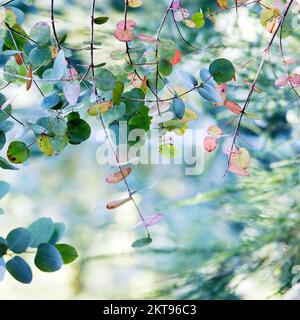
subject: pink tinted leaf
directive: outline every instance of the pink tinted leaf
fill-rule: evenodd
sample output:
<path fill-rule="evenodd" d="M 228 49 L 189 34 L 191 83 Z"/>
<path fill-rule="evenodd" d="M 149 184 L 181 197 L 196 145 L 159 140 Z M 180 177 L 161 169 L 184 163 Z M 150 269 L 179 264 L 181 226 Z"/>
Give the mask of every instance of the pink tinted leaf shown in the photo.
<path fill-rule="evenodd" d="M 155 214 L 144 218 L 144 221 L 140 221 L 137 225 L 137 227 L 148 227 L 152 226 L 156 224 L 161 220 L 163 219 L 164 215 L 161 213 L 157 213 Z"/>
<path fill-rule="evenodd" d="M 232 166 L 229 166 L 228 170 L 234 174 L 241 176 L 249 176 L 249 171 L 248 173 L 247 169 L 243 169 L 235 166 L 230 165 Z"/>
<path fill-rule="evenodd" d="M 80 85 L 78 81 L 76 80 L 74 81 L 64 81 L 62 85 L 64 94 L 66 99 L 70 105 L 73 105 L 77 103 L 80 93 Z"/>
<path fill-rule="evenodd" d="M 188 18 L 190 14 L 188 9 L 183 8 L 181 8 L 174 13 L 174 17 L 176 21 L 182 21 Z"/>
<path fill-rule="evenodd" d="M 173 0 L 172 7 L 174 9 L 179 9 L 180 7 L 180 1 L 179 0 L 175 0 L 174 2 Z"/>
<path fill-rule="evenodd" d="M 129 167 L 127 168 L 125 168 L 111 175 L 105 179 L 107 183 L 114 184 L 119 182 L 123 180 L 131 173 L 132 169 Z"/>
<path fill-rule="evenodd" d="M 148 35 L 142 34 L 138 34 L 136 37 L 142 41 L 145 42 L 152 43 L 156 42 L 156 39 L 153 37 Z"/>
<path fill-rule="evenodd" d="M 229 167 L 228 165 L 228 170 L 235 174 L 242 176 L 249 176 L 249 174 L 247 170 L 250 162 L 250 156 L 248 150 L 245 148 L 236 148 L 232 153 L 230 158 Z"/>
<path fill-rule="evenodd" d="M 283 60 L 283 63 L 287 65 L 293 64 L 296 63 L 297 60 L 294 58 L 285 58 L 285 60 Z"/>
<path fill-rule="evenodd" d="M 128 74 L 127 78 L 130 80 L 132 86 L 136 88 L 141 88 L 143 85 L 143 80 L 139 78 L 137 74 L 133 72 L 133 73 Z"/>
<path fill-rule="evenodd" d="M 124 30 L 125 29 L 116 29 L 114 33 L 115 38 L 118 40 L 122 42 L 129 42 L 133 40 L 134 39 L 134 35 L 132 31 L 128 29 Z"/>
<path fill-rule="evenodd" d="M 132 20 L 128 19 L 130 20 L 127 20 L 126 25 L 126 29 L 125 26 L 125 21 L 123 20 L 118 22 L 116 26 L 117 29 L 125 30 L 123 29 L 129 30 L 133 30 L 136 26 L 136 22 Z"/>
<path fill-rule="evenodd" d="M 67 74 L 69 79 L 75 79 L 73 80 L 63 81 L 62 84 L 63 92 L 65 96 L 66 99 L 70 105 L 72 105 L 76 104 L 80 95 L 80 85 L 78 81 L 76 79 L 77 73 L 75 69 L 71 68 L 69 70 L 68 68 Z"/>
<path fill-rule="evenodd" d="M 292 74 L 288 79 L 288 80 L 291 84 L 292 86 L 296 88 L 299 87 L 300 87 L 300 74 Z"/>
<path fill-rule="evenodd" d="M 282 87 L 287 85 L 288 83 L 288 81 L 289 77 L 285 75 L 283 76 L 282 76 L 276 79 L 275 84 L 276 87 Z"/>
<path fill-rule="evenodd" d="M 204 147 L 205 151 L 210 152 L 214 151 L 216 149 L 217 145 L 217 138 L 210 136 L 206 136 L 204 140 Z"/>

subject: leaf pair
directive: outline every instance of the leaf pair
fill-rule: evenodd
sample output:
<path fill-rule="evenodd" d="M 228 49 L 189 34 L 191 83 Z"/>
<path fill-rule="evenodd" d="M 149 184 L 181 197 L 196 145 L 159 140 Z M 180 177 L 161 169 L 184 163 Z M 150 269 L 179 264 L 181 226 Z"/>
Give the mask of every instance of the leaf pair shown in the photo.
<path fill-rule="evenodd" d="M 217 145 L 218 139 L 222 134 L 222 130 L 218 127 L 214 125 L 211 125 L 207 130 L 208 136 L 205 137 L 204 142 L 204 147 L 205 151 L 209 152 L 213 152 L 216 149 Z"/>

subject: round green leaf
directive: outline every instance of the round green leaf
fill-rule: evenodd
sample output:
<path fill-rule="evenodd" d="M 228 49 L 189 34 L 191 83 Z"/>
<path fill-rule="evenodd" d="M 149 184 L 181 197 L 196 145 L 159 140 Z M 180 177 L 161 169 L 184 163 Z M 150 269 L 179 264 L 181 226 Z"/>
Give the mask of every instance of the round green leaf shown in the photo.
<path fill-rule="evenodd" d="M 50 239 L 54 231 L 54 225 L 53 221 L 49 218 L 40 218 L 34 222 L 27 228 L 31 235 L 31 241 L 29 245 L 30 247 L 35 248 L 39 246 L 39 245 L 43 243 L 47 243 Z"/>
<path fill-rule="evenodd" d="M 8 248 L 6 240 L 4 238 L 0 237 L 0 257 L 4 256 Z"/>
<path fill-rule="evenodd" d="M 139 248 L 147 246 L 152 243 L 152 239 L 149 237 L 145 237 L 147 238 L 142 238 L 137 240 L 133 242 L 131 246 L 134 248 Z"/>
<path fill-rule="evenodd" d="M 227 82 L 233 79 L 235 75 L 235 69 L 233 65 L 229 60 L 222 58 L 221 58 L 212 62 L 209 67 L 209 71 L 213 77 L 213 78 L 216 82 L 221 83 Z"/>
<path fill-rule="evenodd" d="M 161 60 L 158 66 L 159 72 L 165 76 L 169 76 L 172 72 L 173 68 L 171 63 L 170 62 L 166 60 L 162 60 L 162 62 Z"/>
<path fill-rule="evenodd" d="M 50 39 L 50 29 L 49 25 L 45 22 L 38 22 L 31 28 L 30 33 L 31 38 L 41 45 L 44 45 L 48 43 Z"/>
<path fill-rule="evenodd" d="M 30 152 L 28 148 L 24 142 L 16 141 L 12 142 L 11 142 L 7 151 L 7 156 L 10 162 L 16 164 L 20 164 L 24 162 L 29 158 L 30 154 Z"/>
<path fill-rule="evenodd" d="M 64 264 L 68 264 L 74 261 L 78 256 L 78 254 L 75 248 L 67 244 L 56 244 L 55 246 L 60 253 L 62 257 L 63 261 Z"/>
<path fill-rule="evenodd" d="M 67 117 L 68 121 L 70 121 L 74 119 L 80 119 L 80 114 L 77 112 L 72 112 L 68 114 Z"/>
<path fill-rule="evenodd" d="M 144 99 L 145 98 L 145 94 L 144 91 L 138 88 L 135 88 L 123 94 L 124 99 L 123 97 L 122 101 L 125 103 L 126 107 L 126 114 L 130 114 L 139 110 L 144 104 L 143 98 Z M 132 99 L 137 99 L 134 101 L 130 99 Z"/>
<path fill-rule="evenodd" d="M 95 73 L 95 81 L 96 87 L 103 91 L 109 91 L 113 90 L 115 86 L 116 80 L 115 76 L 108 70 L 104 68 L 100 68 L 102 69 L 97 69 Z"/>
<path fill-rule="evenodd" d="M 69 143 L 72 144 L 79 144 L 86 140 L 90 137 L 91 131 L 89 124 L 85 121 L 81 119 L 73 119 L 67 122 L 67 135 L 69 139 Z"/>
<path fill-rule="evenodd" d="M 204 12 L 197 12 L 192 16 L 192 20 L 195 24 L 196 28 L 200 29 L 201 28 L 205 25 L 205 17 L 203 13 Z"/>
<path fill-rule="evenodd" d="M 9 233 L 6 238 L 7 245 L 10 250 L 16 253 L 21 253 L 25 252 L 29 245 L 31 240 L 31 235 L 29 231 L 27 229 L 23 228 L 16 228 Z"/>
<path fill-rule="evenodd" d="M 158 55 L 160 59 L 170 60 L 172 59 L 174 55 L 176 50 L 176 46 L 175 42 L 174 42 L 170 40 L 161 39 L 158 44 L 159 46 L 158 51 Z"/>
<path fill-rule="evenodd" d="M 63 261 L 61 255 L 57 249 L 53 245 L 44 243 L 44 244 L 39 245 L 38 248 L 37 253 L 34 260 L 35 264 L 41 271 L 48 272 L 54 272 L 58 270 L 62 267 L 63 263 Z"/>
<path fill-rule="evenodd" d="M 31 282 L 32 280 L 32 272 L 30 267 L 21 257 L 17 256 L 15 256 L 15 257 L 8 261 L 6 264 L 7 271 L 18 281 L 22 283 L 27 284 Z"/>

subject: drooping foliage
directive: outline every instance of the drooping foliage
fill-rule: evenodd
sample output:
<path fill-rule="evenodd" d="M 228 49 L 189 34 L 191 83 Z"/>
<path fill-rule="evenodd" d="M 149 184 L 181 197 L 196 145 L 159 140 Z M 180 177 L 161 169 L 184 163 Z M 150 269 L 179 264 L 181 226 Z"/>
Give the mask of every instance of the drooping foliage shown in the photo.
<path fill-rule="evenodd" d="M 91 10 L 86 17 L 90 19 L 89 40 L 82 40 L 81 48 L 73 48 L 68 44 L 68 34 L 63 34 L 56 23 L 55 0 L 50 1 L 50 20 L 40 21 L 28 28 L 25 23 L 24 5 L 32 7 L 36 1 L 23 0 L 22 5 L 9 1 L 1 6 L 0 17 L 0 40 L 3 65 L 1 72 L 3 88 L 13 84 L 26 89 L 29 93 L 35 88 L 41 96 L 36 106 L 45 111 L 46 116 L 30 121 L 24 121 L 16 116 L 13 106 L 15 96 L 7 97 L 0 93 L 0 150 L 5 149 L 5 155 L 0 157 L 1 170 L 18 170 L 21 163 L 30 162 L 32 155 L 37 153 L 49 157 L 57 156 L 69 146 L 74 147 L 88 140 L 91 135 L 90 121 L 95 117 L 106 135 L 108 145 L 113 150 L 118 168 L 105 179 L 108 184 L 124 183 L 128 196 L 107 202 L 106 209 L 113 210 L 131 201 L 140 216 L 139 226 L 145 230 L 145 235 L 132 243 L 132 248 L 140 248 L 152 244 L 149 228 L 163 219 L 163 214 L 158 212 L 145 216 L 133 196 L 139 191 L 131 188 L 127 178 L 134 169 L 131 159 L 125 163 L 120 163 L 110 136 L 110 130 L 118 135 L 121 121 L 127 123 L 128 135 L 138 128 L 147 132 L 152 128 L 158 129 L 160 136 L 159 153 L 164 157 L 175 158 L 176 148 L 168 138 L 170 132 L 182 137 L 197 118 L 197 112 L 189 108 L 187 97 L 195 93 L 212 108 L 223 110 L 228 118 L 221 126 L 217 123 L 206 128 L 207 134 L 202 142 L 206 153 L 216 152 L 223 139 L 230 136 L 230 144 L 223 149 L 226 165 L 223 170 L 245 178 L 251 175 L 251 151 L 247 142 L 241 135 L 241 126 L 246 122 L 250 123 L 259 120 L 259 114 L 249 112 L 253 96 L 262 93 L 256 84 L 266 64 L 270 61 L 274 75 L 274 83 L 269 84 L 280 88 L 289 86 L 298 98 L 297 89 L 300 85 L 299 74 L 288 72 L 287 66 L 296 63 L 292 58 L 286 60 L 282 46 L 282 39 L 293 33 L 292 26 L 294 1 L 257 0 L 223 1 L 214 1 L 210 7 L 193 12 L 178 0 L 169 1 L 155 34 L 145 34 L 129 13 L 143 5 L 142 1 L 123 0 L 124 16 L 110 33 L 111 41 L 121 42 L 124 49 L 112 50 L 110 58 L 123 66 L 112 70 L 106 66 L 106 62 L 101 59 L 101 43 L 95 39 L 95 32 L 111 20 L 106 16 L 98 16 L 95 0 L 91 0 Z M 192 51 L 210 50 L 186 39 L 183 29 L 201 33 L 207 24 L 214 24 L 223 12 L 254 7 L 256 15 L 270 37 L 258 59 L 259 63 L 255 72 L 248 79 L 240 77 L 240 63 L 221 56 L 213 58 L 198 70 L 183 71 L 185 53 L 182 46 Z M 43 217 L 27 228 L 14 228 L 1 242 L 0 268 L 9 272 L 17 281 L 29 283 L 32 277 L 31 269 L 24 259 L 18 256 L 34 248 L 35 264 L 41 271 L 50 272 L 59 270 L 63 264 L 72 262 L 77 256 L 76 250 L 69 245 L 58 243 L 65 228 Z M 279 41 L 285 73 L 279 76 L 273 69 L 270 52 L 275 41 Z M 162 35 L 168 19 L 172 21 L 171 28 L 177 32 L 176 40 Z M 7 135 L 16 125 L 22 129 L 17 139 L 7 142 Z M 239 86 L 243 89 L 242 101 L 235 101 L 234 94 Z M 175 73 L 183 80 L 181 86 L 173 84 L 171 80 Z M 5 195 L 10 187 L 5 182 L 1 182 L 1 196 Z"/>

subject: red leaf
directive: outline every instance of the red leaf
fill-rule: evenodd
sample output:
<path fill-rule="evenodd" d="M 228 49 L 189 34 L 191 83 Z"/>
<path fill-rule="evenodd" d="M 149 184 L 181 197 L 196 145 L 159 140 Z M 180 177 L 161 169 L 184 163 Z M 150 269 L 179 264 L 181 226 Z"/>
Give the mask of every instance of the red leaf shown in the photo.
<path fill-rule="evenodd" d="M 18 65 L 22 65 L 23 61 L 22 55 L 23 54 L 19 53 L 15 55 L 15 60 Z"/>
<path fill-rule="evenodd" d="M 178 64 L 181 60 L 182 59 L 182 55 L 180 50 L 176 49 L 175 53 L 174 54 L 174 55 L 170 61 L 171 64 L 174 65 Z"/>
<path fill-rule="evenodd" d="M 27 79 L 26 82 L 26 88 L 27 92 L 31 87 L 32 83 L 32 75 L 33 77 L 32 71 L 32 67 L 31 64 L 28 68 L 27 78 L 31 78 L 29 79 Z"/>
<path fill-rule="evenodd" d="M 236 103 L 232 101 L 226 100 L 225 99 L 224 106 L 232 112 L 236 114 L 240 114 L 242 110 L 242 108 Z"/>

